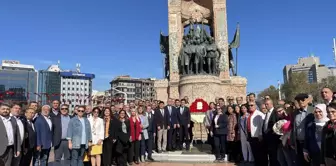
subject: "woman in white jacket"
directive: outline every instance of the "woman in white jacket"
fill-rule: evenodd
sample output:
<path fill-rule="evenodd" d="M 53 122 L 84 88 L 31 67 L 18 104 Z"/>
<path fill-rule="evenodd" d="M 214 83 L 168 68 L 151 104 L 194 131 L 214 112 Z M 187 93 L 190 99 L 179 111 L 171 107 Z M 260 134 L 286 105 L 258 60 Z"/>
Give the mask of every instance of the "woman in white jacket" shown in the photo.
<path fill-rule="evenodd" d="M 254 160 L 254 159 L 250 145 L 250 144 L 247 139 L 247 119 L 249 115 L 250 114 L 246 111 L 248 110 L 246 105 L 242 105 L 240 110 L 242 115 L 241 116 L 239 119 L 238 125 L 239 125 L 240 134 L 241 144 L 244 161 L 245 162 L 247 163 L 255 161 Z"/>
<path fill-rule="evenodd" d="M 101 164 L 102 145 L 104 138 L 104 126 L 103 119 L 99 118 L 99 115 L 100 111 L 98 107 L 94 107 L 92 112 L 92 116 L 88 119 L 90 123 L 91 127 L 92 135 L 92 145 L 89 149 L 89 154 L 91 158 L 91 165 L 94 166 L 100 166 Z"/>

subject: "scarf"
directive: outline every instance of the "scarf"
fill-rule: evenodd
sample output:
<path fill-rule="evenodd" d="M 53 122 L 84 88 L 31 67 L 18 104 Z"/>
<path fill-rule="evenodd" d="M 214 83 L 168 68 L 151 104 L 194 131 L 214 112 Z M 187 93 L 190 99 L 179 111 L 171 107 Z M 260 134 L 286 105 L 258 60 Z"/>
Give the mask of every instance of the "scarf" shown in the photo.
<path fill-rule="evenodd" d="M 315 110 L 316 108 L 321 110 L 322 112 L 322 114 L 323 118 L 321 119 L 317 119 L 315 118 L 314 120 L 316 124 L 322 124 L 324 125 L 328 120 L 329 122 L 329 118 L 327 118 L 327 116 L 326 105 L 324 104 L 318 104 L 315 106 Z"/>

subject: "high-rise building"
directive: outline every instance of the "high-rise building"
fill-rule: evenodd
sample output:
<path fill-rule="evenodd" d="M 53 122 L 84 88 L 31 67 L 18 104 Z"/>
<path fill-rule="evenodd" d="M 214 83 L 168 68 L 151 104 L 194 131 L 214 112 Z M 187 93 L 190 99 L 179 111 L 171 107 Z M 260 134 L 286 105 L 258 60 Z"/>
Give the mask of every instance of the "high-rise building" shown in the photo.
<path fill-rule="evenodd" d="M 95 77 L 95 75 L 94 74 L 86 73 L 82 73 L 79 71 L 62 71 L 61 73 L 60 71 L 61 81 L 61 97 L 60 95 L 61 102 L 70 104 L 70 108 L 74 108 L 77 105 L 91 105 L 92 87 L 92 81 Z"/>
<path fill-rule="evenodd" d="M 59 100 L 60 102 L 61 90 L 61 78 L 60 74 L 61 68 L 60 70 L 59 65 L 52 65 L 46 70 L 40 70 L 39 73 L 39 89 L 40 101 L 42 105 L 48 104 L 52 101 L 55 100 Z"/>
<path fill-rule="evenodd" d="M 110 82 L 111 86 L 111 93 L 113 97 L 119 97 L 126 98 L 123 93 L 127 93 L 127 100 L 128 102 L 132 102 L 136 100 L 136 99 L 145 100 L 152 100 L 156 98 L 156 96 L 154 86 L 154 80 L 156 79 L 149 78 L 145 79 L 141 78 L 132 78 L 128 75 L 124 75 L 126 76 L 119 76 L 115 78 Z M 116 89 L 120 91 L 112 90 Z"/>
<path fill-rule="evenodd" d="M 292 73 L 302 72 L 307 74 L 307 81 L 310 83 L 314 83 L 322 81 L 323 78 L 327 78 L 330 74 L 330 69 L 326 66 L 322 64 L 320 64 L 320 60 L 319 57 L 316 57 L 312 55 L 311 56 L 298 59 L 298 63 L 293 65 L 286 65 L 283 70 L 283 75 L 285 84 L 290 78 Z"/>
<path fill-rule="evenodd" d="M 22 64 L 18 61 L 10 60 L 3 60 L 0 69 L 0 100 L 7 100 L 21 102 L 26 103 L 24 102 L 35 101 L 37 100 L 38 84 L 38 75 L 33 65 L 28 65 Z"/>

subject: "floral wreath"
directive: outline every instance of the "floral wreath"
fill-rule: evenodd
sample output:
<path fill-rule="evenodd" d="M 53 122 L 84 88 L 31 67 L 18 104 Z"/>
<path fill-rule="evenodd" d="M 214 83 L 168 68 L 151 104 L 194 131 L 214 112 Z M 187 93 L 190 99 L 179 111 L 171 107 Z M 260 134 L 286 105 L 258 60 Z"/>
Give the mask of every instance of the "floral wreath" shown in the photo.
<path fill-rule="evenodd" d="M 190 106 L 190 112 L 193 113 L 203 113 L 207 111 L 208 111 L 209 107 L 208 103 L 204 100 L 200 98 L 197 98 Z"/>

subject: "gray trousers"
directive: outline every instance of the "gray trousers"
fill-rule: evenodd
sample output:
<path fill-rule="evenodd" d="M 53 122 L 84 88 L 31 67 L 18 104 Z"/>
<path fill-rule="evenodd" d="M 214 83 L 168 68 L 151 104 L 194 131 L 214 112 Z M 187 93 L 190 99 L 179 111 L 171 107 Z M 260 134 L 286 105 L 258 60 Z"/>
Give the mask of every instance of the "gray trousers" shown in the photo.
<path fill-rule="evenodd" d="M 7 146 L 7 148 L 4 154 L 0 157 L 1 159 L 2 161 L 3 159 L 4 166 L 11 166 L 12 161 L 14 156 L 14 146 Z"/>
<path fill-rule="evenodd" d="M 161 129 L 157 132 L 158 134 L 157 147 L 159 151 L 163 151 L 161 150 L 165 151 L 166 150 L 167 142 L 167 129 L 163 129 L 165 128 Z"/>
<path fill-rule="evenodd" d="M 336 164 L 336 160 L 335 160 L 331 158 L 325 158 L 325 160 L 326 166 L 335 166 Z"/>
<path fill-rule="evenodd" d="M 56 165 L 69 166 L 70 166 L 70 151 L 68 147 L 68 140 L 61 140 L 60 144 L 54 148 L 55 161 Z M 63 162 L 61 161 L 62 157 L 63 155 L 64 160 Z"/>

